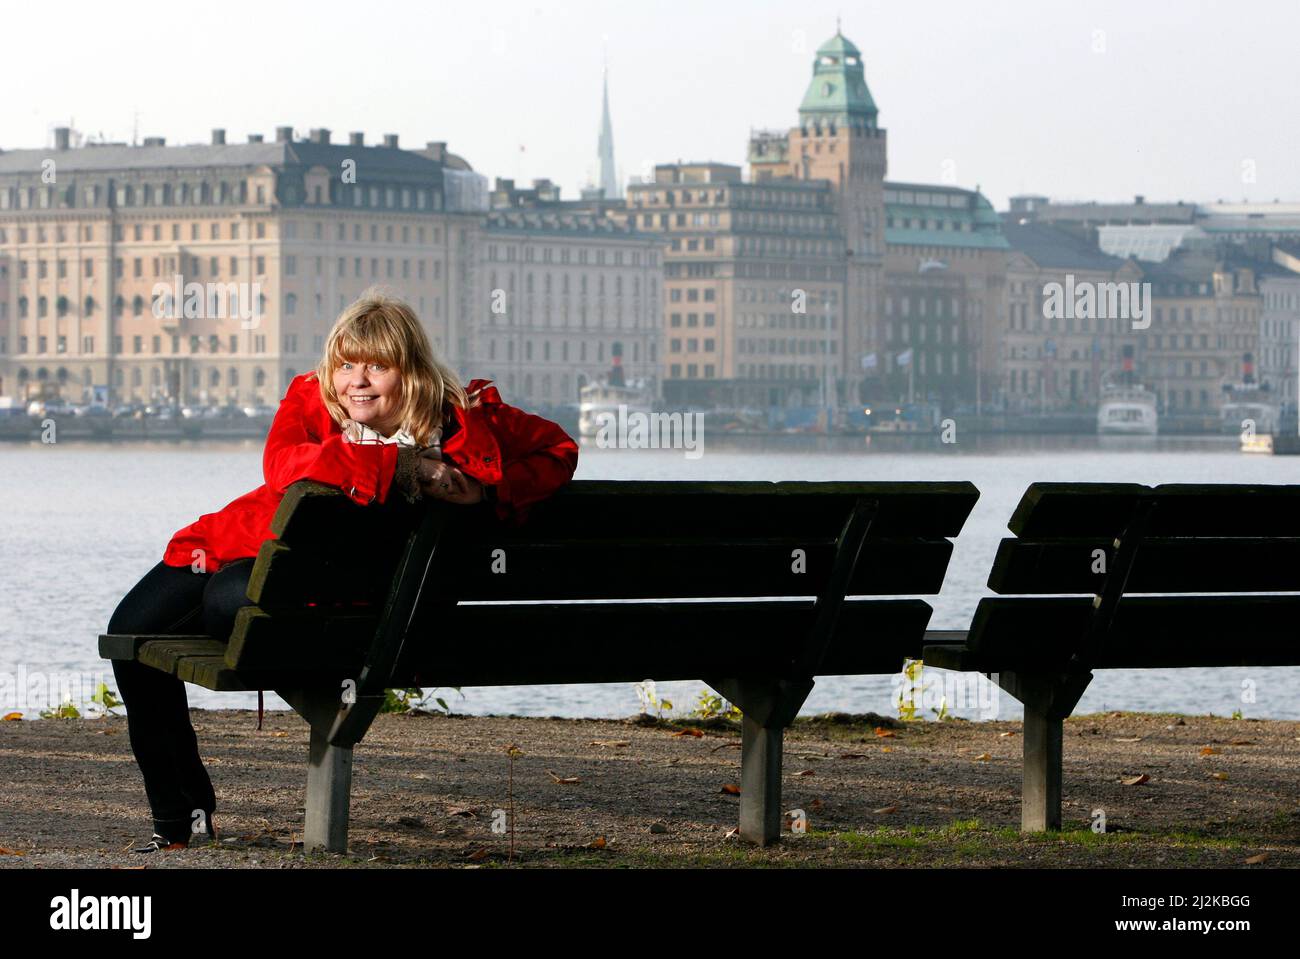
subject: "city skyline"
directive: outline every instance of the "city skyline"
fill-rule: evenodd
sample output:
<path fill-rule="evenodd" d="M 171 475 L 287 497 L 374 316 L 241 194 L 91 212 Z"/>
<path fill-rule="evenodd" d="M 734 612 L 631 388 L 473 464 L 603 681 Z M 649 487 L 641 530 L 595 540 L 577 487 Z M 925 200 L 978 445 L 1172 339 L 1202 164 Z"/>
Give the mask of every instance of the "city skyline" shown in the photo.
<path fill-rule="evenodd" d="M 350 8 L 330 4 L 319 28 L 276 10 L 259 12 L 263 35 L 297 35 L 332 52 L 268 88 L 258 43 L 210 46 L 224 66 L 210 85 L 145 83 L 129 69 L 97 77 L 91 86 L 78 68 L 50 73 L 27 49 L 6 51 L 14 73 L 40 86 L 0 107 L 0 151 L 50 144 L 53 127 L 73 122 L 81 132 L 117 141 L 164 135 L 169 143 L 205 143 L 211 127 L 227 127 L 233 143 L 289 123 L 300 135 L 313 126 L 365 131 L 367 144 L 397 132 L 403 145 L 441 139 L 487 177 L 555 180 L 569 199 L 597 180 L 603 68 L 608 55 L 610 104 L 621 185 L 650 174 L 654 164 L 679 160 L 742 163 L 749 130 L 792 123 L 812 51 L 840 25 L 863 51 L 867 80 L 891 139 L 889 179 L 978 187 L 1001 210 L 1015 193 L 1043 194 L 1058 200 L 1127 200 L 1140 193 L 1153 200 L 1286 202 L 1300 199 L 1300 170 L 1288 161 L 1300 144 L 1284 119 L 1294 113 L 1293 94 L 1274 77 L 1300 13 L 1261 1 L 1245 8 L 1204 0 L 1187 23 L 1171 23 L 1156 11 L 1096 2 L 1086 11 L 1044 11 L 1017 2 L 987 13 L 944 4 L 940 17 L 885 3 L 867 11 L 813 1 L 792 14 L 775 3 L 749 7 L 750 19 L 729 17 L 730 3 L 692 11 L 689 30 L 660 6 L 653 11 L 599 4 L 506 5 L 478 23 L 456 8 L 440 10 L 436 24 L 423 12 L 372 4 L 370 20 L 333 32 Z M 349 44 L 369 53 L 379 40 L 371 24 L 409 23 L 394 38 L 390 74 L 337 71 Z M 118 22 L 91 8 L 78 15 L 101 26 L 70 38 L 67 63 L 88 62 L 90 44 L 124 39 Z M 145 15 L 133 22 L 133 43 L 162 45 L 175 22 Z M 411 34 L 431 41 L 435 57 L 407 57 Z M 23 35 L 25 11 L 13 12 L 11 37 Z M 417 88 L 434 90 L 434 117 Z M 663 62 L 695 64 L 692 69 L 660 70 Z M 470 94 L 438 98 L 441 89 Z M 937 56 L 915 57 L 918 45 Z"/>

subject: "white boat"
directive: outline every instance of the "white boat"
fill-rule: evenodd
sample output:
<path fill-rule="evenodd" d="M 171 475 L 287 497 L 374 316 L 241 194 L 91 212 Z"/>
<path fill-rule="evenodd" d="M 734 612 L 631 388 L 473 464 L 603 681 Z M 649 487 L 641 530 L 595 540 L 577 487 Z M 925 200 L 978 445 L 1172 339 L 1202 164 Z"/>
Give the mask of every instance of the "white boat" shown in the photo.
<path fill-rule="evenodd" d="M 621 407 L 625 407 L 625 415 L 637 412 L 647 414 L 653 411 L 654 393 L 646 382 L 639 380 L 629 380 L 623 385 L 612 385 L 606 381 L 598 381 L 587 384 L 580 389 L 579 418 L 579 431 L 582 437 L 595 437 L 605 423 L 618 424 Z"/>
<path fill-rule="evenodd" d="M 1158 432 L 1158 414 L 1155 394 L 1139 384 L 1103 384 L 1098 407 L 1098 433 L 1105 434 L 1154 435 Z"/>
<path fill-rule="evenodd" d="M 1281 413 L 1278 407 L 1263 397 L 1248 397 L 1237 395 L 1227 400 L 1221 407 L 1221 423 L 1223 432 L 1245 436 L 1271 435 L 1276 432 Z"/>

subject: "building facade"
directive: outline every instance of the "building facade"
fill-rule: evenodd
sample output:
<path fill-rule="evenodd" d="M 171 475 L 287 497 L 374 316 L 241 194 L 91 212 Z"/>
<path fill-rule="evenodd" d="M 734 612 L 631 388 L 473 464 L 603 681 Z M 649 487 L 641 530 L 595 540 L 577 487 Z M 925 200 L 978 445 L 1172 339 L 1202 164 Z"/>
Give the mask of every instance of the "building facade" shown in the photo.
<path fill-rule="evenodd" d="M 289 127 L 280 127 L 273 142 L 227 143 L 224 130 L 214 130 L 211 144 L 168 147 L 159 137 L 141 144 L 73 145 L 68 129 L 57 129 L 53 150 L 0 151 L 0 395 L 58 397 L 75 403 L 106 392 L 109 403 L 275 404 L 295 374 L 315 367 L 333 319 L 365 289 L 377 285 L 411 302 L 437 349 L 457 366 L 468 353 L 468 334 L 459 318 L 468 315 L 482 212 L 447 201 L 447 182 L 455 179 L 460 190 L 477 175 L 437 142 L 418 152 L 399 148 L 395 135 L 369 146 L 358 132 L 336 145 L 325 129 L 297 139 Z"/>
<path fill-rule="evenodd" d="M 1136 364 L 1139 338 L 1130 318 L 1092 315 L 1048 315 L 1058 312 L 1047 308 L 1049 287 L 1080 289 L 1087 283 L 1100 290 L 1117 283 L 1130 284 L 1141 280 L 1142 271 L 1134 261 L 1108 256 L 1074 234 L 1050 223 L 1017 220 L 1002 227 L 1011 249 L 1007 262 L 1006 307 L 998 314 L 992 331 L 999 348 L 996 382 L 1001 407 L 1011 413 L 1077 411 L 1097 408 L 1102 379 L 1124 367 L 1125 354 Z M 1133 369 L 1139 377 L 1145 371 Z"/>
<path fill-rule="evenodd" d="M 878 400 L 927 399 L 949 410 L 959 405 L 981 408 L 995 395 L 998 379 L 997 319 L 1005 308 L 1008 245 L 998 216 L 979 192 L 954 187 L 886 182 L 885 187 L 885 273 L 878 353 L 869 364 L 868 396 Z"/>
<path fill-rule="evenodd" d="M 742 407 L 800 405 L 816 402 L 824 389 L 842 389 L 844 266 L 843 243 L 832 193 L 827 182 L 781 179 L 743 183 L 740 167 L 715 163 L 657 165 L 654 183 L 631 184 L 622 218 L 639 230 L 664 238 L 663 362 L 664 399 L 672 405 Z"/>
<path fill-rule="evenodd" d="M 557 200 L 511 209 L 497 209 L 488 214 L 482 235 L 475 306 L 470 313 L 472 333 L 467 361 L 480 375 L 496 380 L 507 400 L 545 409 L 577 404 L 581 387 L 606 375 L 618 356 L 626 377 L 643 380 L 656 393 L 663 352 L 662 298 L 663 239 L 587 209 Z"/>

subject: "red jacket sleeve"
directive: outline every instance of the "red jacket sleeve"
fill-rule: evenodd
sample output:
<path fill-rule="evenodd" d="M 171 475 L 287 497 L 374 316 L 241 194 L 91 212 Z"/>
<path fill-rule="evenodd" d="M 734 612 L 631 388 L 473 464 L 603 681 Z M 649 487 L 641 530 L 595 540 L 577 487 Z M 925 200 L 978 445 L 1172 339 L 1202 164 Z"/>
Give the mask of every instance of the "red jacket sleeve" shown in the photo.
<path fill-rule="evenodd" d="M 331 433 L 322 439 L 314 434 L 309 427 L 307 403 L 309 390 L 295 383 L 281 402 L 270 429 L 264 449 L 263 465 L 266 484 L 282 495 L 293 482 L 311 480 L 337 487 L 361 505 L 385 501 L 394 476 L 398 451 L 396 444 L 360 445 L 345 442 L 341 432 Z M 312 389 L 316 388 L 314 381 L 309 381 Z"/>
<path fill-rule="evenodd" d="M 495 488 L 499 516 L 503 518 L 511 512 L 521 515 L 528 506 L 548 497 L 571 480 L 576 468 L 578 457 L 578 445 L 557 423 L 502 403 L 495 408 L 498 440 L 502 455 L 502 478 Z"/>

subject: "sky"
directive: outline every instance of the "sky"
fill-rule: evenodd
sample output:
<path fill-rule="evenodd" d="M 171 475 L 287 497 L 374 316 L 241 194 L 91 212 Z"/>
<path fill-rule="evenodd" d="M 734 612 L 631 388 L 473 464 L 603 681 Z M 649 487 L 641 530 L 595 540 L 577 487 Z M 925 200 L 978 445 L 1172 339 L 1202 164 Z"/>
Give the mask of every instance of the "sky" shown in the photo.
<path fill-rule="evenodd" d="M 607 60 L 616 158 L 623 182 L 679 158 L 744 164 L 750 129 L 791 127 L 810 77 L 814 50 L 842 24 L 843 33 L 862 50 L 868 83 L 889 138 L 889 179 L 979 187 L 1000 210 L 1019 192 L 1061 200 L 1236 201 L 1300 201 L 1300 3 L 1295 0 L 950 0 L 853 2 L 814 0 L 654 0 L 650 2 L 351 2 L 275 3 L 228 0 L 209 5 L 147 0 L 46 5 L 0 0 L 0 56 L 8 88 L 0 103 L 0 149 L 44 147 L 59 124 L 113 140 L 165 135 L 169 144 L 208 141 L 212 127 L 224 127 L 231 143 L 290 124 L 298 135 L 325 126 L 339 142 L 356 129 L 371 143 L 392 132 L 409 148 L 439 139 L 488 178 L 551 178 L 569 199 L 596 177 L 602 69 Z"/>

